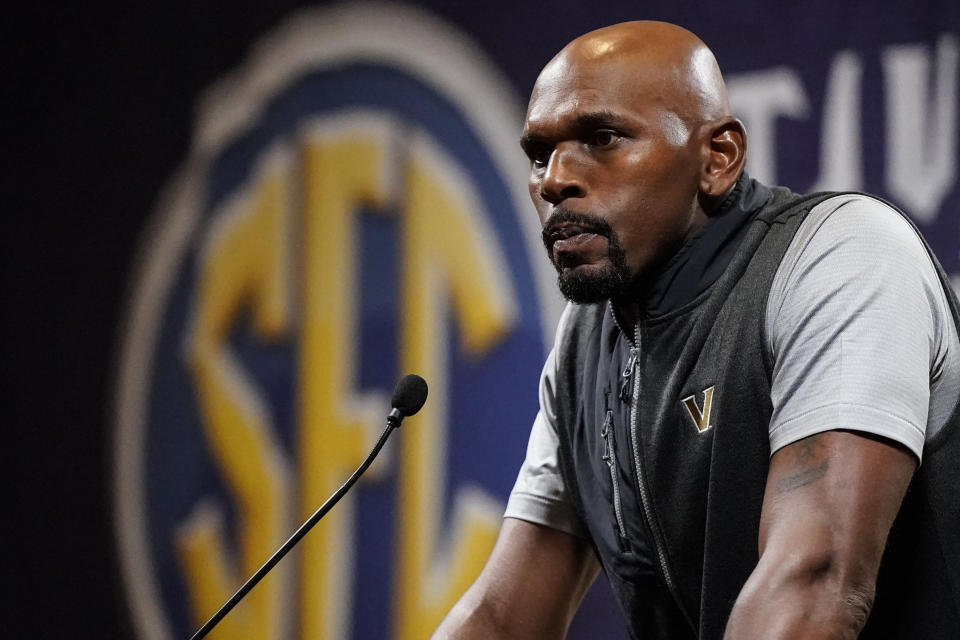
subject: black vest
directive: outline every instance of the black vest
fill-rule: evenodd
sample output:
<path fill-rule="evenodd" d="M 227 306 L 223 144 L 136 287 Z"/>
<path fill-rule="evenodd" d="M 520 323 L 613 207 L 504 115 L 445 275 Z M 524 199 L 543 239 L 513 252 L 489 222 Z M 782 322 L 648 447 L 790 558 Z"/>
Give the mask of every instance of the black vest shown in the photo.
<path fill-rule="evenodd" d="M 833 194 L 799 196 L 779 187 L 767 192 L 768 200 L 758 210 L 742 212 L 720 244 L 735 244 L 712 252 L 711 265 L 721 261 L 721 271 L 689 299 L 658 315 L 639 312 L 635 324 L 613 314 L 610 304 L 576 305 L 558 349 L 557 407 L 561 471 L 573 505 L 599 557 L 634 638 L 720 640 L 735 599 L 756 564 L 760 512 L 769 461 L 770 380 L 773 363 L 765 346 L 764 316 L 767 298 L 776 270 L 801 222 L 812 207 Z M 923 464 L 916 473 L 892 531 L 881 568 L 873 612 L 861 639 L 960 638 L 960 415 L 956 408 L 949 422 L 925 448 Z M 956 322 L 960 316 L 956 299 L 941 268 L 935 261 Z M 700 273 L 709 276 L 709 264 Z"/>

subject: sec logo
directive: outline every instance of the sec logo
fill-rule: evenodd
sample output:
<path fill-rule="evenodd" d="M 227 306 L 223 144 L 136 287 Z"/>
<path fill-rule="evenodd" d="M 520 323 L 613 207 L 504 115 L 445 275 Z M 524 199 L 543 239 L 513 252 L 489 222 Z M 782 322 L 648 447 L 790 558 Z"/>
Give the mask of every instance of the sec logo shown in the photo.
<path fill-rule="evenodd" d="M 115 491 L 117 537 L 122 569 L 139 636 L 153 640 L 188 637 L 359 464 L 383 427 L 392 385 L 403 373 L 418 372 L 431 383 L 430 399 L 422 412 L 407 422 L 362 481 L 212 633 L 211 638 L 424 638 L 478 573 L 494 540 L 536 408 L 536 382 L 559 307 L 549 266 L 540 254 L 536 217 L 527 204 L 524 161 L 516 143 L 523 117 L 513 91 L 464 35 L 426 13 L 400 6 L 362 4 L 298 13 L 259 44 L 245 65 L 213 87 L 200 106 L 191 154 L 166 191 L 145 237 L 122 340 L 116 392 Z"/>

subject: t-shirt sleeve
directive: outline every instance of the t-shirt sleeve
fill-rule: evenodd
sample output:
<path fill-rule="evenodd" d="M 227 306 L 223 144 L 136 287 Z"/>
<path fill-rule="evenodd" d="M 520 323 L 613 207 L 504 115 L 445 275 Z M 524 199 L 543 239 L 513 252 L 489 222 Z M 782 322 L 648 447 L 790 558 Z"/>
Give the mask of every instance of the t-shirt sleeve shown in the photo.
<path fill-rule="evenodd" d="M 766 320 L 768 347 L 774 358 L 771 393 L 773 412 L 769 427 L 771 452 L 805 437 L 828 430 L 841 429 L 869 432 L 901 443 L 921 459 L 929 406 L 931 372 L 943 356 L 942 292 L 935 269 L 917 233 L 900 214 L 878 200 L 864 196 L 846 195 L 830 198 L 814 208 L 802 224 L 776 274 L 768 301 Z"/>
<path fill-rule="evenodd" d="M 525 458 L 508 501 L 505 516 L 540 524 L 583 537 L 583 530 L 570 504 L 559 466 L 555 404 L 556 346 L 548 356 L 540 379 L 539 392 L 540 407 L 532 427 Z M 558 326 L 558 343 L 564 330 L 566 313 Z"/>

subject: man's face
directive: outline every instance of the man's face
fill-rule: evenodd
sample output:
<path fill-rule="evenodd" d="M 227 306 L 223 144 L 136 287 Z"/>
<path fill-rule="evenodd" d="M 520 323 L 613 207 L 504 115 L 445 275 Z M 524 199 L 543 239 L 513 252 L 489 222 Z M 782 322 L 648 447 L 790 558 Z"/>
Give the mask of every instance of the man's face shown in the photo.
<path fill-rule="evenodd" d="M 702 157 L 696 133 L 689 131 L 669 97 L 672 91 L 661 69 L 646 69 L 642 62 L 605 59 L 583 61 L 572 55 L 556 58 L 539 77 L 529 105 L 522 143 L 531 163 L 529 190 L 543 227 L 544 241 L 549 257 L 557 269 L 562 292 L 575 302 L 593 302 L 620 295 L 669 257 L 707 219 L 696 203 Z"/>

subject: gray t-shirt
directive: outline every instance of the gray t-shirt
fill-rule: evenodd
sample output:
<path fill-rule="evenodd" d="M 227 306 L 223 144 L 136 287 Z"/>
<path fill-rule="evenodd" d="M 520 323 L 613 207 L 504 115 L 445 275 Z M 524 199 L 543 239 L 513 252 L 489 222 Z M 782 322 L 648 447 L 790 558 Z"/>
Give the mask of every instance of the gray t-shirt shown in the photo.
<path fill-rule="evenodd" d="M 812 210 L 801 225 L 777 271 L 768 298 L 765 327 L 774 364 L 771 391 L 773 411 L 769 427 L 771 453 L 802 438 L 836 428 L 882 435 L 907 447 L 921 460 L 923 444 L 945 424 L 960 394 L 960 345 L 945 295 L 930 258 L 915 231 L 901 215 L 882 202 L 868 196 L 842 195 L 827 199 Z M 556 357 L 551 350 L 540 380 L 540 409 L 532 428 L 526 456 L 504 514 L 582 536 L 569 504 L 558 464 L 555 401 Z M 565 330 L 568 313 L 564 313 L 557 330 L 558 343 Z"/>

